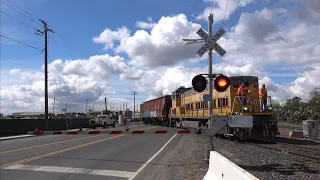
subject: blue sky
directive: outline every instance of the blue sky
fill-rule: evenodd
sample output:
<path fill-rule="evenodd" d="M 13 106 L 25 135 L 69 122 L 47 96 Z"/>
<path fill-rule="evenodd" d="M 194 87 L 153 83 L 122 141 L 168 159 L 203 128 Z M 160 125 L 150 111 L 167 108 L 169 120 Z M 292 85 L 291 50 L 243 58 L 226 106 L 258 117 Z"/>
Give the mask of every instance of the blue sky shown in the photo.
<path fill-rule="evenodd" d="M 36 23 L 27 18 L 6 5 L 12 6 L 9 1 L 36 17 L 45 20 L 55 33 L 49 33 L 48 45 L 49 59 L 49 63 L 56 59 L 67 60 L 76 60 L 80 59 L 85 60 L 94 55 L 101 55 L 108 54 L 112 56 L 119 55 L 124 58 L 125 62 L 129 63 L 131 60 L 127 52 L 116 53 L 113 49 L 103 50 L 104 44 L 94 43 L 93 38 L 99 36 L 107 27 L 113 31 L 123 26 L 127 27 L 130 31 L 130 36 L 133 36 L 135 32 L 142 29 L 136 26 L 136 21 L 141 21 L 148 22 L 148 17 L 152 18 L 154 23 L 158 23 L 162 16 L 174 16 L 180 14 L 184 14 L 190 22 L 201 24 L 201 21 L 195 18 L 200 14 L 200 2 L 195 0 L 178 0 L 174 1 L 168 0 L 154 1 L 138 0 L 134 1 L 108 0 L 90 1 L 86 0 L 70 1 L 57 0 L 53 1 L 45 0 L 1 0 L 1 21 L 1 34 L 35 47 L 42 49 L 44 44 L 43 36 L 36 36 L 34 28 L 42 30 L 40 20 Z M 42 72 L 41 67 L 44 61 L 44 55 L 39 51 L 5 39 L 1 37 L 1 82 L 2 86 L 7 86 L 27 84 L 25 80 L 9 75 L 9 71 L 16 68 L 29 73 Z M 296 80 L 299 76 L 295 70 L 281 70 L 282 67 L 295 66 L 296 63 L 285 62 L 286 59 L 263 66 L 262 71 L 267 72 L 274 83 L 281 85 L 287 85 Z M 242 13 L 252 13 L 260 11 L 264 8 L 271 9 L 287 8 L 289 11 L 293 8 L 293 4 L 284 0 L 280 3 L 276 3 L 272 1 L 264 0 L 264 1 L 249 3 L 244 7 L 240 8 L 235 17 L 234 27 L 238 23 Z M 124 92 L 123 85 L 133 90 L 134 80 L 125 80 L 119 81 L 119 75 L 115 74 L 107 79 L 102 79 L 108 81 L 113 90 L 118 92 L 112 96 L 118 98 L 133 99 L 129 92 Z M 200 61 L 195 64 L 188 61 L 180 62 L 171 65 L 167 68 L 177 65 L 182 65 L 185 67 L 202 68 L 207 65 L 206 61 Z M 230 16 L 223 24 L 228 33 L 232 23 L 234 12 L 231 12 Z M 145 91 L 138 94 L 137 100 L 141 102 L 145 100 L 149 93 Z M 222 21 L 218 21 L 213 25 L 214 32 L 222 26 Z M 4 12 L 31 26 L 31 28 L 4 14 Z M 211 6 L 211 2 L 202 2 L 203 10 Z M 203 29 L 207 30 L 207 21 L 202 20 Z M 61 34 L 77 45 L 72 44 L 61 37 Z M 215 63 L 222 63 L 221 58 L 217 57 Z M 274 22 L 279 26 L 283 22 Z M 196 58 L 196 49 L 194 49 L 194 58 Z M 143 30 L 150 33 L 150 29 Z M 115 46 L 119 45 L 119 42 L 115 42 Z M 283 78 L 281 74 L 287 74 Z M 309 64 L 304 62 L 302 65 Z"/>

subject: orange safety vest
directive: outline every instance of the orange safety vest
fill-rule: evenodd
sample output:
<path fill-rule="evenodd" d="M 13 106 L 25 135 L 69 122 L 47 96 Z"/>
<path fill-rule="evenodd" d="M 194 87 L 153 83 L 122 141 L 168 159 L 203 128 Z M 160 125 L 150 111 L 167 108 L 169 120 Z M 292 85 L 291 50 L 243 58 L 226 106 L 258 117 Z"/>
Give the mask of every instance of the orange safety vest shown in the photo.
<path fill-rule="evenodd" d="M 259 94 L 260 98 L 262 98 L 266 100 L 267 98 L 267 89 L 266 88 L 264 89 L 261 87 L 259 90 Z"/>
<path fill-rule="evenodd" d="M 247 89 L 241 86 L 238 88 L 238 94 L 240 94 L 242 96 L 246 96 L 247 94 Z"/>

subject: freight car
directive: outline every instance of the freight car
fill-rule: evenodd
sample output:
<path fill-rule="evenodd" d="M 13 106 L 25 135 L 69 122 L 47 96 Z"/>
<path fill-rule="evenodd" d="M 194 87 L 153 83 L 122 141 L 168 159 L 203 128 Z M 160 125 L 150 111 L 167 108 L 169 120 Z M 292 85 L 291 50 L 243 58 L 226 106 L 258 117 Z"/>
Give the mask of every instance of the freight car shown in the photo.
<path fill-rule="evenodd" d="M 166 96 L 161 97 L 147 101 L 141 104 L 140 106 L 141 116 L 141 120 L 142 120 L 144 124 L 161 125 L 169 126 L 169 117 L 170 109 L 172 106 L 172 100 L 170 95 L 166 95 Z"/>
<path fill-rule="evenodd" d="M 260 112 L 260 106 L 258 90 L 259 90 L 258 77 L 252 76 L 229 76 L 230 84 L 226 91 L 222 92 L 219 92 L 213 89 L 213 116 L 228 116 L 237 115 L 244 116 L 244 115 L 253 117 L 253 128 L 234 128 L 227 126 L 220 130 L 217 135 L 231 137 L 231 139 L 236 138 L 241 140 L 256 139 L 262 139 L 274 140 L 276 135 L 278 134 L 277 121 L 271 109 L 271 99 L 269 99 L 269 107 L 268 111 Z M 141 110 L 145 112 L 157 111 L 158 114 L 147 113 L 142 115 L 142 120 L 146 123 L 158 124 L 163 125 L 182 128 L 183 127 L 188 127 L 189 124 L 196 124 L 199 129 L 206 127 L 209 117 L 208 106 L 208 102 L 203 100 L 203 95 L 208 94 L 208 87 L 202 92 L 197 92 L 192 88 L 179 87 L 178 89 L 173 92 L 171 97 L 166 96 L 145 102 L 141 106 Z M 245 83 L 249 91 L 247 97 L 247 103 L 245 107 L 237 94 L 237 91 L 241 83 Z M 157 104 L 161 104 L 159 109 Z M 165 101 L 160 99 L 166 99 Z M 171 99 L 171 105 L 169 102 Z M 155 103 L 157 102 L 163 102 L 161 103 Z"/>

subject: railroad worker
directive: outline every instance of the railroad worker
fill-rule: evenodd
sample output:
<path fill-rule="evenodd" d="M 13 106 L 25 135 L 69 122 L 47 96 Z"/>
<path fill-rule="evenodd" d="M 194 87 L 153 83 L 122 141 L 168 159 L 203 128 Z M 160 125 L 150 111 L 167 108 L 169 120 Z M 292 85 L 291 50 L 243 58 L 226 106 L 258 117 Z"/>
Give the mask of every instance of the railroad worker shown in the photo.
<path fill-rule="evenodd" d="M 262 84 L 262 86 L 259 90 L 260 107 L 260 109 L 261 113 L 262 112 L 266 110 L 267 106 L 267 96 L 268 98 L 267 93 L 267 89 L 265 88 L 265 84 Z"/>
<path fill-rule="evenodd" d="M 248 91 L 248 87 L 247 89 L 244 83 L 242 83 L 238 89 L 238 97 L 239 95 L 242 101 L 242 103 L 245 107 L 246 103 L 247 97 L 246 98 Z"/>

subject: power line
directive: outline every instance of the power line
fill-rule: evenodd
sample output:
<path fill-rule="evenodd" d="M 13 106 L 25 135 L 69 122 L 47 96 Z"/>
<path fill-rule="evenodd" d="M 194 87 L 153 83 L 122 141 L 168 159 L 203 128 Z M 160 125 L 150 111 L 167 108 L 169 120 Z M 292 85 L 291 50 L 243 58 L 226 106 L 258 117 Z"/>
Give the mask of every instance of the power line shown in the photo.
<path fill-rule="evenodd" d="M 16 5 L 11 2 L 7 0 L 6 1 L 5 3 L 3 0 L 1 2 L 3 3 L 17 12 L 21 14 L 27 18 L 41 26 L 43 25 L 34 19 L 40 20 L 38 19 L 40 18 L 37 18 L 32 15 L 26 11 Z M 25 13 L 32 17 L 32 18 L 29 17 L 24 14 L 11 6 L 8 4 L 6 3 L 9 3 L 14 6 L 16 7 Z"/>
<path fill-rule="evenodd" d="M 203 13 L 202 0 L 200 0 L 200 4 L 201 8 L 200 11 L 200 15 L 201 19 L 200 17 L 201 23 L 201 28 L 203 24 L 203 18 L 202 17 Z"/>
<path fill-rule="evenodd" d="M 14 19 L 19 22 L 25 25 L 30 28 L 35 30 L 38 31 L 37 29 L 27 24 L 12 16 L 0 10 L 1 13 L 5 14 L 13 19 Z"/>
<path fill-rule="evenodd" d="M 230 27 L 230 32 L 229 32 L 227 37 L 226 40 L 227 38 L 225 45 L 224 49 L 225 48 L 226 48 L 229 38 L 229 37 L 231 33 L 231 29 L 234 23 L 235 19 L 235 17 L 237 13 L 239 6 L 241 0 L 238 0 L 238 2 L 236 10 L 234 14 L 232 23 Z"/>
<path fill-rule="evenodd" d="M 10 38 L 6 36 L 0 34 L 0 36 L 8 39 L 16 42 L 24 45 L 34 49 L 40 50 L 42 53 L 43 50 L 30 45 L 24 43 Z"/>
<path fill-rule="evenodd" d="M 33 20 L 36 19 L 40 19 L 36 17 L 30 13 L 25 10 L 24 10 L 18 6 L 7 0 L 6 1 L 14 6 L 24 12 L 25 14 L 24 14 L 19 11 L 6 3 L 2 0 L 1 2 L 2 2 L 16 11 L 21 14 L 33 21 L 41 26 L 43 25 L 38 22 L 39 21 Z M 53 27 L 48 25 L 48 27 L 54 31 L 53 33 L 66 41 L 75 46 L 82 51 L 84 51 L 89 52 L 90 56 L 92 56 L 95 54 L 86 49 L 82 48 L 73 41 L 71 40 L 61 33 L 57 32 Z M 26 14 L 27 14 L 33 18 L 31 18 L 25 15 Z"/>
<path fill-rule="evenodd" d="M 53 34 L 55 34 L 66 41 L 73 45 L 79 49 L 81 49 L 83 51 L 89 52 L 90 56 L 93 56 L 95 54 L 91 52 L 90 52 L 87 50 L 82 48 L 74 42 L 69 39 L 61 33 L 60 33 L 55 30 L 55 33 Z"/>
<path fill-rule="evenodd" d="M 86 58 L 87 58 L 87 57 L 78 51 L 77 51 L 74 49 L 62 43 L 55 39 L 51 36 L 49 36 L 49 39 L 53 40 L 59 43 L 65 47 L 75 52 L 76 53 L 77 53 L 82 56 Z"/>
<path fill-rule="evenodd" d="M 222 25 L 222 28 L 224 26 L 225 18 L 227 10 L 228 2 L 228 0 L 227 0 L 225 10 L 224 17 Z"/>

